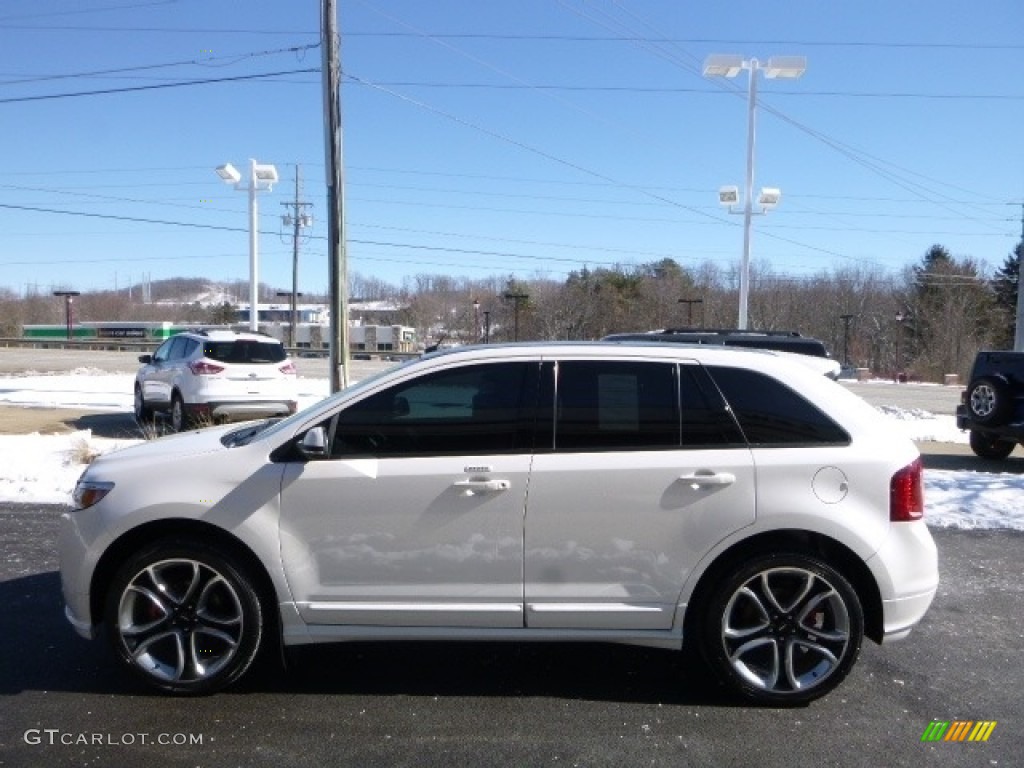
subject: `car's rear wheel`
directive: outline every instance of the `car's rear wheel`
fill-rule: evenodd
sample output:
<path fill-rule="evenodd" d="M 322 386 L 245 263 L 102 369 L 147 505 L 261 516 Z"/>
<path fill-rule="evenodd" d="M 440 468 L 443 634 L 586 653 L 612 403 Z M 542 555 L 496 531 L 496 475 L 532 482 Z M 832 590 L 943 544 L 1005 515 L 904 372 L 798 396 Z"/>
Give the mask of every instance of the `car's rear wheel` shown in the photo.
<path fill-rule="evenodd" d="M 717 677 L 736 693 L 751 703 L 781 706 L 805 704 L 831 691 L 842 681 L 857 659 L 865 626 L 861 604 L 849 582 L 837 570 L 814 557 L 795 552 L 755 556 L 739 565 L 712 589 L 702 611 L 702 625 L 698 628 L 703 656 Z"/>
<path fill-rule="evenodd" d="M 136 384 L 134 391 L 134 398 L 133 409 L 135 419 L 139 422 L 145 421 L 151 419 L 153 415 L 152 410 L 146 405 L 143 393 L 141 387 Z"/>
<path fill-rule="evenodd" d="M 1012 401 L 1009 389 L 1004 381 L 995 377 L 982 377 L 971 384 L 967 392 L 966 402 L 968 410 L 971 416 L 977 423 L 985 425 L 996 425 L 1002 423 L 1009 417 Z"/>
<path fill-rule="evenodd" d="M 178 392 L 174 392 L 171 403 L 170 416 L 171 427 L 174 432 L 181 432 L 190 428 L 191 424 L 191 419 L 186 408 L 182 397 Z"/>
<path fill-rule="evenodd" d="M 1013 451 L 1016 446 L 1015 442 L 1011 440 L 1005 440 L 995 436 L 975 430 L 971 430 L 969 436 L 969 443 L 972 450 L 976 455 L 982 458 L 999 460 L 1007 458 Z"/>
<path fill-rule="evenodd" d="M 164 539 L 132 557 L 115 576 L 107 596 L 105 618 L 110 639 L 118 656 L 149 684 L 164 691 L 181 694 L 200 694 L 218 691 L 243 676 L 260 650 L 264 627 L 263 610 L 252 578 L 235 558 L 216 552 L 201 543 L 186 539 Z"/>

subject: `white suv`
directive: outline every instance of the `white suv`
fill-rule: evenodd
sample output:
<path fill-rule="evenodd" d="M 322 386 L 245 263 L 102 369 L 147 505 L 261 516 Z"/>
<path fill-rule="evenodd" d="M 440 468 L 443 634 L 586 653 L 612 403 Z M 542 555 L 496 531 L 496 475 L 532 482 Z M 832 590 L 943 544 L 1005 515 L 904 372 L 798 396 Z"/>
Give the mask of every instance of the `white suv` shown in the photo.
<path fill-rule="evenodd" d="M 699 651 L 716 676 L 748 701 L 781 705 L 806 703 L 837 686 L 857 659 L 864 635 L 879 643 L 905 637 L 925 614 L 938 584 L 936 549 L 924 521 L 920 455 L 911 441 L 891 431 L 876 411 L 838 384 L 775 352 L 667 344 L 583 343 L 480 346 L 436 353 L 361 382 L 285 420 L 198 431 L 102 456 L 85 470 L 75 490 L 76 509 L 63 516 L 60 544 L 63 588 L 69 621 L 87 637 L 102 623 L 118 655 L 146 681 L 170 693 L 210 692 L 236 681 L 265 646 L 363 640 L 603 641 Z"/>
<path fill-rule="evenodd" d="M 143 365 L 136 374 L 134 388 L 134 414 L 140 422 L 151 417 L 155 411 L 168 412 L 173 431 L 179 431 L 198 424 L 290 415 L 297 410 L 296 371 L 281 342 L 266 335 L 225 330 L 200 330 L 178 334 L 167 340 L 151 355 L 143 355 L 138 358 Z"/>

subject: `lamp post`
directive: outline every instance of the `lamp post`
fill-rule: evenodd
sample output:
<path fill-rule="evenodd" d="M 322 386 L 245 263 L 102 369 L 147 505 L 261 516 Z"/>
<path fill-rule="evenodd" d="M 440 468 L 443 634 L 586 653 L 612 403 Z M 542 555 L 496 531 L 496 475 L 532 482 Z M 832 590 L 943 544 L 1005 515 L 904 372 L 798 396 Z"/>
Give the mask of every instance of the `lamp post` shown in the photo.
<path fill-rule="evenodd" d="M 849 366 L 848 346 L 849 340 L 850 324 L 855 315 L 851 314 L 844 314 L 839 316 L 844 324 L 844 365 Z"/>
<path fill-rule="evenodd" d="M 678 299 L 676 303 L 686 304 L 687 308 L 687 326 L 692 328 L 692 307 L 694 304 L 701 305 L 702 311 L 702 318 L 701 327 L 703 327 L 703 299 Z"/>
<path fill-rule="evenodd" d="M 745 330 L 748 326 L 749 278 L 751 232 L 751 220 L 754 213 L 753 200 L 757 83 L 757 71 L 763 71 L 766 78 L 799 78 L 807 70 L 805 57 L 790 56 L 770 57 L 766 64 L 761 64 L 756 58 L 744 59 L 740 56 L 713 54 L 704 61 L 703 76 L 734 78 L 743 70 L 749 71 L 747 122 L 746 171 L 743 208 L 744 224 L 744 238 L 739 291 L 738 329 Z M 763 213 L 778 203 L 781 192 L 776 188 L 764 188 L 759 199 Z M 721 204 L 730 206 L 730 212 L 734 212 L 732 206 L 737 202 L 738 190 L 734 187 L 723 187 L 719 194 Z"/>
<path fill-rule="evenodd" d="M 80 295 L 80 291 L 70 290 L 54 290 L 53 295 L 59 297 L 63 297 L 65 301 L 66 329 L 66 338 L 70 341 L 73 337 L 73 297 Z"/>
<path fill-rule="evenodd" d="M 483 310 L 484 320 L 484 343 L 487 344 L 489 343 L 490 335 L 490 310 Z"/>
<path fill-rule="evenodd" d="M 507 300 L 512 300 L 514 303 L 514 341 L 518 342 L 519 330 L 519 314 L 520 302 L 529 299 L 529 294 L 521 293 L 506 292 L 503 297 Z"/>
<path fill-rule="evenodd" d="M 895 347 L 896 357 L 896 372 L 895 379 L 898 384 L 901 380 L 901 366 L 900 343 L 903 327 L 903 322 L 906 318 L 903 312 L 898 310 L 896 313 L 895 318 L 897 324 L 896 331 L 896 343 Z"/>
<path fill-rule="evenodd" d="M 227 163 L 216 168 L 216 172 L 225 183 L 232 184 L 236 190 L 248 192 L 249 210 L 250 290 L 250 330 L 258 332 L 258 287 L 259 283 L 258 266 L 258 191 L 271 191 L 274 183 L 278 181 L 278 173 L 276 167 L 270 164 L 260 164 L 251 158 L 250 163 L 250 174 L 248 184 L 243 184 L 238 170 L 232 164 Z"/>

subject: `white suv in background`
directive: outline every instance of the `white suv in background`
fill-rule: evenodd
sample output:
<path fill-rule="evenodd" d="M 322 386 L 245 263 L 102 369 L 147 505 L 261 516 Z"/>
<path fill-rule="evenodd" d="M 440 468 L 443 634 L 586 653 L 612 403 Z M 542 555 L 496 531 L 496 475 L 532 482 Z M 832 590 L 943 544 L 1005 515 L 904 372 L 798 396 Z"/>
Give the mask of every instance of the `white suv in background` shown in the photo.
<path fill-rule="evenodd" d="M 137 420 L 142 421 L 152 417 L 155 411 L 168 412 L 173 431 L 181 431 L 195 425 L 289 415 L 297 410 L 296 371 L 281 342 L 266 335 L 225 330 L 198 330 L 178 334 L 167 340 L 151 355 L 141 355 L 138 361 L 144 364 L 136 374 L 134 389 L 134 412 Z"/>
<path fill-rule="evenodd" d="M 855 664 L 864 636 L 880 643 L 904 638 L 926 613 L 938 586 L 937 551 L 923 519 L 922 467 L 918 450 L 857 395 L 778 352 L 704 346 L 622 343 L 486 345 L 435 353 L 360 382 L 287 419 L 212 428 L 103 455 L 86 469 L 75 489 L 76 508 L 63 515 L 60 538 L 62 582 L 69 620 L 86 637 L 102 625 L 119 658 L 147 682 L 169 693 L 215 692 L 240 678 L 260 652 L 277 646 L 359 640 L 592 641 L 699 650 L 717 677 L 749 702 L 776 705 L 803 704 L 835 688 Z"/>

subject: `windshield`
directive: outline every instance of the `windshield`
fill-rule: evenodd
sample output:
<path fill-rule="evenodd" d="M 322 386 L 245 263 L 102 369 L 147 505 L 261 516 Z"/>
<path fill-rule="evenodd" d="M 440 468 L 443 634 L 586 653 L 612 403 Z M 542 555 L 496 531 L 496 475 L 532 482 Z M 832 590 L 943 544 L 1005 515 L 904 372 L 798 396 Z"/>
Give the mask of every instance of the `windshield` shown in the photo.
<path fill-rule="evenodd" d="M 241 339 L 225 341 L 206 341 L 203 345 L 203 354 L 206 358 L 220 362 L 246 364 L 272 364 L 285 360 L 287 355 L 283 346 L 280 342 Z"/>

